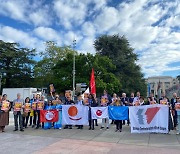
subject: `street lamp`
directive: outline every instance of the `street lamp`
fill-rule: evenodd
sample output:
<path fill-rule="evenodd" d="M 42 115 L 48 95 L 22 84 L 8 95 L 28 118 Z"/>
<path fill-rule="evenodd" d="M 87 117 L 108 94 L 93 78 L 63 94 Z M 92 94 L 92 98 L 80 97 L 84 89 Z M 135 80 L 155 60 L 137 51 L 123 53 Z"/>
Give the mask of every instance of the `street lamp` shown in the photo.
<path fill-rule="evenodd" d="M 73 43 L 73 97 L 72 98 L 74 102 L 75 92 L 75 49 L 76 45 L 76 41 L 74 38 Z"/>

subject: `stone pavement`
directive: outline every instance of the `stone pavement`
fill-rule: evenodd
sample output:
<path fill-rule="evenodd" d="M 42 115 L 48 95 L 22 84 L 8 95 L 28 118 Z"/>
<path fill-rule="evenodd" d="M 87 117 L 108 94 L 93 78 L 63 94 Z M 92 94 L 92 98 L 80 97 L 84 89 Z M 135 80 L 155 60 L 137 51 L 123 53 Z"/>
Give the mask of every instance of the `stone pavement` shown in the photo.
<path fill-rule="evenodd" d="M 180 135 L 176 135 L 174 131 L 169 134 L 130 134 L 130 126 L 123 126 L 123 132 L 114 132 L 116 126 L 112 125 L 109 130 L 100 130 L 100 126 L 96 127 L 95 130 L 88 130 L 87 125 L 83 130 L 79 130 L 75 127 L 71 130 L 56 130 L 52 129 L 48 130 L 41 130 L 43 129 L 36 130 L 32 128 L 28 128 L 23 132 L 13 132 L 14 127 L 13 124 L 13 119 L 11 115 L 10 125 L 6 127 L 6 133 L 0 133 L 0 154 L 27 154 L 32 153 L 41 154 L 49 154 L 54 153 L 61 154 L 85 154 L 83 153 L 89 154 L 94 153 L 101 154 L 114 154 L 119 153 L 134 154 L 138 153 L 145 154 L 165 154 L 167 153 L 180 154 Z"/>

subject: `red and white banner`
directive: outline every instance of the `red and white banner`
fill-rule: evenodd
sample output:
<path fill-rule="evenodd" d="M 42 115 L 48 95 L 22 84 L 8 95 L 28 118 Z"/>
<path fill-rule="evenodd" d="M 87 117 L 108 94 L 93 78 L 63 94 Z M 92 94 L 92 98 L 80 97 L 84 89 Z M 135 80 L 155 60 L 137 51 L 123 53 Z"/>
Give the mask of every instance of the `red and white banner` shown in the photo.
<path fill-rule="evenodd" d="M 167 105 L 155 104 L 153 105 L 135 106 L 133 106 L 129 107 L 129 114 L 131 125 L 131 133 L 149 133 L 153 132 L 158 133 L 168 133 L 168 126 L 169 112 L 169 108 Z"/>
<path fill-rule="evenodd" d="M 59 115 L 57 110 L 40 110 L 40 122 L 57 122 L 58 120 L 58 115 Z"/>
<path fill-rule="evenodd" d="M 108 118 L 109 117 L 108 114 L 108 107 L 91 107 L 91 113 L 92 119 L 99 119 Z"/>
<path fill-rule="evenodd" d="M 81 105 L 62 105 L 62 124 L 69 125 L 88 125 L 88 113 L 89 107 Z"/>

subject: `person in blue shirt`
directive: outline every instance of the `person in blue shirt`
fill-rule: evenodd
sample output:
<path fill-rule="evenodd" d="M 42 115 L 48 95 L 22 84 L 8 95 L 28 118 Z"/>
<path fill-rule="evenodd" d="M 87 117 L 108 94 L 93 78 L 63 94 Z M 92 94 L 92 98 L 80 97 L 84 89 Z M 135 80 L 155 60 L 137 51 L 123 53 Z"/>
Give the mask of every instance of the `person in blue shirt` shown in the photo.
<path fill-rule="evenodd" d="M 55 109 L 57 109 L 59 114 L 59 118 L 57 122 L 54 123 L 54 129 L 60 129 L 61 131 L 62 127 L 62 101 L 63 100 L 59 99 L 59 97 L 56 97 L 55 99 L 57 102 L 57 106 L 56 104 Z"/>

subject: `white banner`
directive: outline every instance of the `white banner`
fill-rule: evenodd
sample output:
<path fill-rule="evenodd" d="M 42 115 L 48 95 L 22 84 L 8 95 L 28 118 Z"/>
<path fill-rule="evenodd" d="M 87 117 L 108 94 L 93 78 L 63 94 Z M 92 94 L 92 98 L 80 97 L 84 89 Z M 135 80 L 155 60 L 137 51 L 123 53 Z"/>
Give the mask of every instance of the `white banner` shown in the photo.
<path fill-rule="evenodd" d="M 155 105 L 134 106 L 129 107 L 129 114 L 131 125 L 131 133 L 149 133 L 153 132 L 158 133 L 168 133 L 168 129 L 169 113 L 169 107 L 166 105 L 155 104 Z"/>
<path fill-rule="evenodd" d="M 92 119 L 99 119 L 108 118 L 109 117 L 108 114 L 108 107 L 91 107 L 91 113 Z"/>
<path fill-rule="evenodd" d="M 81 105 L 62 105 L 62 124 L 65 125 L 88 125 L 88 113 L 89 107 Z"/>

